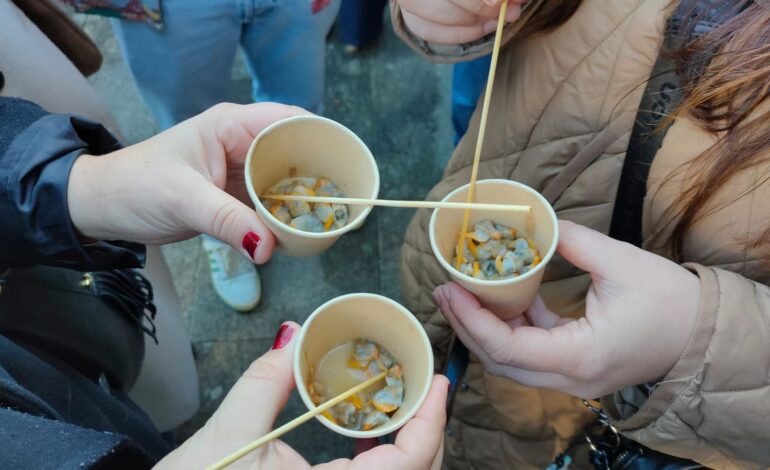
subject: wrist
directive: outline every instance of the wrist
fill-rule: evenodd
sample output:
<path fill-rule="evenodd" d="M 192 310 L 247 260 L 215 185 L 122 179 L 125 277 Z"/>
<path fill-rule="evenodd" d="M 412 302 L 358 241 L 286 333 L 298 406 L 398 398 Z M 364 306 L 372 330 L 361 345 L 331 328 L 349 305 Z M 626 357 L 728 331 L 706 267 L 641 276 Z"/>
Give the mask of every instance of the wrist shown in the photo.
<path fill-rule="evenodd" d="M 104 230 L 100 227 L 107 215 L 97 208 L 102 204 L 103 195 L 97 188 L 103 184 L 103 180 L 106 175 L 100 171 L 101 161 L 109 157 L 97 157 L 83 154 L 75 161 L 70 172 L 67 189 L 67 203 L 71 222 L 82 243 L 87 244 L 107 238 Z"/>

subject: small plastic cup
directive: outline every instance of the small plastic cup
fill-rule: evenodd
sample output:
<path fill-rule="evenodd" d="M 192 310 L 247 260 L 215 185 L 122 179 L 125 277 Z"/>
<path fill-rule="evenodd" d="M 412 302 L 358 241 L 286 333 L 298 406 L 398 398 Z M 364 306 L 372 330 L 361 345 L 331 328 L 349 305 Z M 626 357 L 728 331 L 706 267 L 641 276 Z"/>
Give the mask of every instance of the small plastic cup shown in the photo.
<path fill-rule="evenodd" d="M 434 254 L 453 280 L 475 295 L 482 305 L 504 320 L 513 318 L 521 314 L 534 302 L 546 267 L 554 255 L 558 241 L 558 221 L 554 210 L 541 194 L 526 185 L 513 181 L 500 179 L 478 180 L 475 193 L 475 202 L 528 205 L 532 207 L 531 212 L 472 210 L 467 231 L 472 231 L 473 226 L 484 219 L 515 228 L 520 234 L 533 241 L 539 250 L 542 261 L 532 270 L 522 275 L 502 280 L 480 280 L 464 274 L 454 268 L 454 258 L 464 215 L 464 210 L 435 209 L 429 223 L 430 241 Z M 466 184 L 447 195 L 442 201 L 465 202 L 469 185 Z"/>
<path fill-rule="evenodd" d="M 325 354 L 335 347 L 359 338 L 365 338 L 376 342 L 389 351 L 397 362 L 403 366 L 405 386 L 403 404 L 385 425 L 366 431 L 358 431 L 344 428 L 321 415 L 315 416 L 324 426 L 339 434 L 354 438 L 370 438 L 389 434 L 404 426 L 417 412 L 426 398 L 430 388 L 434 371 L 433 356 L 429 340 L 423 328 L 411 312 L 393 300 L 375 294 L 357 293 L 335 298 L 320 306 L 305 322 L 300 331 L 294 357 L 294 374 L 298 392 L 305 405 L 310 409 L 315 408 L 307 389 L 311 378 L 309 369 L 317 364 Z"/>
<path fill-rule="evenodd" d="M 288 118 L 270 125 L 257 135 L 250 147 L 245 164 L 245 179 L 248 192 L 254 204 L 258 215 L 276 237 L 278 250 L 292 257 L 307 257 L 319 254 L 334 244 L 341 235 L 362 225 L 365 219 L 372 210 L 371 206 L 349 206 L 349 221 L 344 227 L 321 233 L 311 233 L 295 229 L 279 221 L 264 206 L 258 197 L 281 180 L 294 176 L 326 177 L 336 184 L 347 197 L 377 199 L 380 182 L 378 167 L 369 149 L 351 130 L 336 122 L 313 114 Z"/>

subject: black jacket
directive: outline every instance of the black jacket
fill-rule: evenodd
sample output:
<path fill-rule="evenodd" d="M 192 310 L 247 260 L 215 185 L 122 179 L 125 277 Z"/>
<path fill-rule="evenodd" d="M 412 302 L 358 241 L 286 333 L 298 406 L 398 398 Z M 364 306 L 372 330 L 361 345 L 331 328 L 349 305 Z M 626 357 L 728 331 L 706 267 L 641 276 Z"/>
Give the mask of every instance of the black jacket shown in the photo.
<path fill-rule="evenodd" d="M 26 347 L 0 335 L 0 468 L 147 468 L 171 450 L 149 420 L 123 393 L 88 379 L 69 365 L 43 352 Z M 74 116 L 52 115 L 35 105 L 24 100 L 0 97 L 0 275 L 8 268 L 35 265 L 49 265 L 87 271 L 127 267 L 141 267 L 145 253 L 143 245 L 125 242 L 106 242 L 82 246 L 68 216 L 67 185 L 72 164 L 82 154 L 102 155 L 120 148 L 118 141 L 100 125 Z"/>

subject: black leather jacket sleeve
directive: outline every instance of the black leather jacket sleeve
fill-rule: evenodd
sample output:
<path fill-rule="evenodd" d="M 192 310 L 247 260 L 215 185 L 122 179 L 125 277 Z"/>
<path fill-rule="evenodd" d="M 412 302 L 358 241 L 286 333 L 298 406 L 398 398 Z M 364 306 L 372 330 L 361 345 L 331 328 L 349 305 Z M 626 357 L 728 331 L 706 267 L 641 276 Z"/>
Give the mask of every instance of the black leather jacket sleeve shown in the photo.
<path fill-rule="evenodd" d="M 49 114 L 37 105 L 21 99 L 0 97 L 0 269 L 33 265 L 50 265 L 87 271 L 143 266 L 146 251 L 143 245 L 123 241 L 102 242 L 86 245 L 82 244 L 70 219 L 68 207 L 67 188 L 70 172 L 76 159 L 83 154 L 100 155 L 120 149 L 120 144 L 102 125 L 74 116 Z"/>

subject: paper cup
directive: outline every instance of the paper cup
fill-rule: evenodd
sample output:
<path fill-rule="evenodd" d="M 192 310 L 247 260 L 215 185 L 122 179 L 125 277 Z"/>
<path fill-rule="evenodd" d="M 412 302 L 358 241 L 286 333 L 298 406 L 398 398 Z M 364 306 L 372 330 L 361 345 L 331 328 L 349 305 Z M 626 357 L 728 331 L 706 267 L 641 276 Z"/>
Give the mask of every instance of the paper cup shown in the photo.
<path fill-rule="evenodd" d="M 403 366 L 405 383 L 403 404 L 385 425 L 368 431 L 358 431 L 347 429 L 334 423 L 320 415 L 316 417 L 323 425 L 335 432 L 352 438 L 370 438 L 388 434 L 402 427 L 416 414 L 426 398 L 430 388 L 434 371 L 432 350 L 426 333 L 412 313 L 396 302 L 385 297 L 373 294 L 359 293 L 342 296 L 329 301 L 317 309 L 306 321 L 300 331 L 294 357 L 294 374 L 298 392 L 308 409 L 315 408 L 307 389 L 310 378 L 309 367 L 315 366 L 327 352 L 337 346 L 359 338 L 366 338 L 378 343 L 392 354 L 397 362 Z"/>
<path fill-rule="evenodd" d="M 477 182 L 474 202 L 530 205 L 533 209 L 530 213 L 506 211 L 473 210 L 470 216 L 468 230 L 481 220 L 488 219 L 496 223 L 512 227 L 529 239 L 533 240 L 539 251 L 542 261 L 535 268 L 523 275 L 501 280 L 480 280 L 461 273 L 454 268 L 455 249 L 462 226 L 464 210 L 435 209 L 430 220 L 429 231 L 430 241 L 434 254 L 453 280 L 474 294 L 484 306 L 501 318 L 506 320 L 520 315 L 533 303 L 539 288 L 545 268 L 554 255 L 558 241 L 558 224 L 556 215 L 552 207 L 538 192 L 523 184 L 511 180 L 491 179 Z M 443 201 L 465 202 L 469 185 L 465 185 L 448 194 Z"/>
<path fill-rule="evenodd" d="M 364 206 L 349 206 L 349 222 L 344 227 L 321 233 L 313 233 L 297 230 L 277 220 L 261 203 L 259 196 L 280 181 L 291 176 L 325 177 L 336 183 L 347 197 L 366 198 L 377 198 L 379 190 L 379 171 L 374 158 L 364 143 L 351 131 L 337 122 L 318 116 L 307 115 L 288 118 L 277 122 L 264 129 L 254 140 L 248 152 L 245 164 L 245 176 L 247 189 L 260 218 L 275 236 L 278 250 L 292 257 L 307 257 L 319 254 L 328 248 L 343 234 L 361 225 L 373 208 Z"/>

